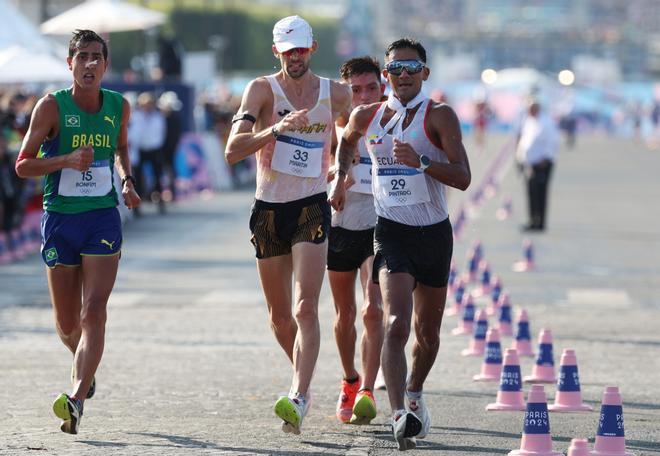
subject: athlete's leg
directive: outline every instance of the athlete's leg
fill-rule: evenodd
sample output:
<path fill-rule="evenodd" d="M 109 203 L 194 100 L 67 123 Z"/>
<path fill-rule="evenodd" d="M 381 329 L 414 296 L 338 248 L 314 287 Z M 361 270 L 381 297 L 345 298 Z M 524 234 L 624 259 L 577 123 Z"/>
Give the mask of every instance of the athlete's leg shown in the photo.
<path fill-rule="evenodd" d="M 439 334 L 443 316 L 446 297 L 446 287 L 438 288 L 418 283 L 414 293 L 414 326 L 416 338 L 413 346 L 412 357 L 412 366 L 410 379 L 406 389 L 416 392 L 422 391 L 424 382 L 433 365 L 437 355 L 440 343 Z"/>
<path fill-rule="evenodd" d="M 53 307 L 57 333 L 62 341 L 69 349 L 73 353 L 75 353 L 81 336 L 81 331 L 80 318 L 82 297 L 82 276 L 81 267 L 65 266 L 60 265 L 53 268 L 47 268 L 47 276 L 50 294 Z"/>
<path fill-rule="evenodd" d="M 373 391 L 375 381 L 380 364 L 380 359 L 384 332 L 382 303 L 379 285 L 374 283 L 372 279 L 373 257 L 372 255 L 363 262 L 360 268 L 360 276 L 363 292 L 362 318 L 364 326 L 364 329 L 361 340 L 361 359 L 363 376 L 362 383 L 362 388 L 367 388 Z"/>
<path fill-rule="evenodd" d="M 413 307 L 413 298 L 412 294 L 415 283 L 414 277 L 407 273 L 389 273 L 386 267 L 382 267 L 379 272 L 379 279 L 385 314 L 385 330 L 381 361 L 391 407 L 393 411 L 404 409 L 404 397 L 407 365 L 406 364 L 405 347 L 409 337 Z"/>
<path fill-rule="evenodd" d="M 104 350 L 105 327 L 107 312 L 107 303 L 115 282 L 120 255 L 110 255 L 108 256 L 82 256 L 82 263 L 83 297 L 81 313 L 81 324 L 82 334 L 74 357 L 75 377 L 72 397 L 84 401 Z"/>
<path fill-rule="evenodd" d="M 357 338 L 355 325 L 356 313 L 355 290 L 355 281 L 357 274 L 356 270 L 350 271 L 333 271 L 329 270 L 328 275 L 330 286 L 332 292 L 336 315 L 334 323 L 334 332 L 337 345 L 343 370 L 344 379 L 351 380 L 357 378 L 359 374 L 355 368 L 355 343 Z"/>
<path fill-rule="evenodd" d="M 298 325 L 298 330 L 294 346 L 294 376 L 292 384 L 292 391 L 307 395 L 318 356 L 320 344 L 320 333 L 318 317 L 318 305 L 320 292 L 325 272 L 327 251 L 327 240 L 322 243 L 298 242 L 292 246 L 295 290 L 295 318 Z"/>
<path fill-rule="evenodd" d="M 268 308 L 271 328 L 278 342 L 284 350 L 288 358 L 293 362 L 293 349 L 297 331 L 297 324 L 293 317 L 291 308 L 292 304 L 292 254 L 286 254 L 257 260 L 257 264 L 260 280 Z"/>

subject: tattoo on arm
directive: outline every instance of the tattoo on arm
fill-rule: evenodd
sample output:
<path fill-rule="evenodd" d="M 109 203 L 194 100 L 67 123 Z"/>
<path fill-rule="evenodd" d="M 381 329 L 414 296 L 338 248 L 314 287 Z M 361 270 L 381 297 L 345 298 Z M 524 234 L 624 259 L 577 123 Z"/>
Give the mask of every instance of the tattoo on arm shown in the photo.
<path fill-rule="evenodd" d="M 342 137 L 340 141 L 337 154 L 338 170 L 338 174 L 342 176 L 346 175 L 350 168 L 352 164 L 354 157 L 354 147 L 350 144 Z"/>

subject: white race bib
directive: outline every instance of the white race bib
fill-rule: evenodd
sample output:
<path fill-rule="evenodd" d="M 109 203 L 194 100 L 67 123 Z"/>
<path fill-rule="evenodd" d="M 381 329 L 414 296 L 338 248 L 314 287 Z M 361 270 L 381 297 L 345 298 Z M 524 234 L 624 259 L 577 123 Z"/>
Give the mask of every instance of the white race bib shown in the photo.
<path fill-rule="evenodd" d="M 65 168 L 61 170 L 58 192 L 60 196 L 73 196 L 77 197 L 94 196 L 106 196 L 112 189 L 112 179 L 111 170 L 109 166 L 109 160 L 94 161 L 88 170 L 83 172 L 70 168 Z"/>
<path fill-rule="evenodd" d="M 271 165 L 271 169 L 287 174 L 302 177 L 319 177 L 321 173 L 324 142 L 315 142 L 280 134 L 277 138 L 274 149 Z"/>
<path fill-rule="evenodd" d="M 386 207 L 411 205 L 429 202 L 430 198 L 424 173 L 416 169 L 401 165 L 395 166 L 377 168 L 377 173 L 375 182 L 376 196 Z"/>
<path fill-rule="evenodd" d="M 352 167 L 351 171 L 355 182 L 348 190 L 359 193 L 372 194 L 372 163 L 370 158 L 368 157 L 361 156 L 358 164 Z"/>

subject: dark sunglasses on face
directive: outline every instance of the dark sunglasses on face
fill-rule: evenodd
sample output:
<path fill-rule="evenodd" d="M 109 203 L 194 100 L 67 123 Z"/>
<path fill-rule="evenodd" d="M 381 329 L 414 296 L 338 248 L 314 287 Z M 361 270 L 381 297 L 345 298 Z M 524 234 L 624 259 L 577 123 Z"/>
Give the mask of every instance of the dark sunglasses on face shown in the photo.
<path fill-rule="evenodd" d="M 295 52 L 299 55 L 305 55 L 310 52 L 310 48 L 294 48 L 290 49 L 290 50 L 280 53 L 286 57 L 291 57 Z"/>
<path fill-rule="evenodd" d="M 391 74 L 397 76 L 401 75 L 404 69 L 410 75 L 416 74 L 422 71 L 426 64 L 417 60 L 394 60 L 386 64 L 385 69 Z"/>

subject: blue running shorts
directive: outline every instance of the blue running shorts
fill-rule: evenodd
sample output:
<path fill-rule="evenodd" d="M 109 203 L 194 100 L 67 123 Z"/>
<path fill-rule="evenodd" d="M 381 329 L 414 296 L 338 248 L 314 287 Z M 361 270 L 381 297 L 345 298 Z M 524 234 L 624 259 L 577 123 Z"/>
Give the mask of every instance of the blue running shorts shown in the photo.
<path fill-rule="evenodd" d="M 121 220 L 117 207 L 94 210 L 73 214 L 66 214 L 46 211 L 42 218 L 41 229 L 42 241 L 41 252 L 43 260 L 50 269 L 58 265 L 71 266 L 81 266 L 83 255 L 92 256 L 106 256 L 117 255 L 121 252 L 122 239 Z"/>

